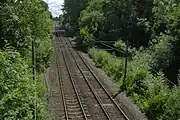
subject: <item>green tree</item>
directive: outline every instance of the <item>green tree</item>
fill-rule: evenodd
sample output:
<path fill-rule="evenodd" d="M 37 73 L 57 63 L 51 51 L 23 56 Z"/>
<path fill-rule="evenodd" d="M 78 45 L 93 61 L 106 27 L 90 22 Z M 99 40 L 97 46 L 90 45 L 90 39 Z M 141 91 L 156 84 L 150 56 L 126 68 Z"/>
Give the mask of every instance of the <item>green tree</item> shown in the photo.
<path fill-rule="evenodd" d="M 32 48 L 32 40 L 34 40 L 36 49 L 37 73 L 38 77 L 44 71 L 48 64 L 50 57 L 51 51 L 52 25 L 51 14 L 48 10 L 47 4 L 41 0 L 30 0 L 26 1 L 18 0 L 4 0 L 0 2 L 0 95 L 0 119 L 16 120 L 20 119 L 27 120 L 33 120 L 35 116 L 34 115 L 35 104 L 34 103 L 35 99 L 37 102 L 37 119 L 46 120 L 45 106 L 43 102 L 43 86 L 40 79 L 37 77 L 37 84 L 35 85 L 32 79 L 32 59 Z M 37 93 L 37 97 L 33 96 L 36 88 Z"/>
<path fill-rule="evenodd" d="M 63 10 L 64 14 L 63 17 L 64 15 L 64 23 L 69 23 L 69 24 L 72 28 L 74 32 L 74 33 L 79 31 L 79 28 L 78 19 L 82 10 L 87 6 L 88 0 L 78 0 L 74 1 L 70 0 L 65 0 L 64 2 L 64 6 Z"/>

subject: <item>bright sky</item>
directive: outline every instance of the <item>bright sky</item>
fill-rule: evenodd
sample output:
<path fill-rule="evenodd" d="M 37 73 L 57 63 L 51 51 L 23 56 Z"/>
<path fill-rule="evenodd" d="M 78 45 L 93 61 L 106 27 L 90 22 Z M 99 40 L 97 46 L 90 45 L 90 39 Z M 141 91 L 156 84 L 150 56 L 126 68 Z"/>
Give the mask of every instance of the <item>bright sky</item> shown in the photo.
<path fill-rule="evenodd" d="M 43 0 L 48 3 L 50 11 L 51 11 L 54 17 L 57 16 L 58 16 L 62 13 L 61 8 L 62 10 L 62 6 L 64 2 L 64 0 Z"/>

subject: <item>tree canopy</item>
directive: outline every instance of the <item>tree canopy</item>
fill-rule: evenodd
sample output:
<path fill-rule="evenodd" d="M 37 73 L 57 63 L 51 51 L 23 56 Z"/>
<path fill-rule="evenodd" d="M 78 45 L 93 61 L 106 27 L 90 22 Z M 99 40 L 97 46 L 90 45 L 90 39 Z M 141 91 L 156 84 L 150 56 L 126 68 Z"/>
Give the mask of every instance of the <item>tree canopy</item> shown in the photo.
<path fill-rule="evenodd" d="M 46 119 L 45 106 L 43 102 L 43 86 L 39 78 L 39 77 L 48 65 L 50 57 L 51 50 L 52 26 L 52 16 L 48 9 L 48 5 L 44 1 L 40 0 L 1 0 L 0 3 L 0 95 L 0 119 L 7 120 L 21 120 L 19 119 L 28 120 L 34 120 L 35 116 L 34 112 L 35 108 L 34 101 L 37 101 L 37 119 Z M 36 59 L 35 57 L 37 63 L 36 67 L 37 77 L 37 85 L 32 79 L 32 41 L 34 41 L 36 50 Z M 37 92 L 37 96 L 33 96 L 35 92 Z"/>
<path fill-rule="evenodd" d="M 148 113 L 152 113 L 156 117 L 153 119 L 167 119 L 171 120 L 178 119 L 179 107 L 177 107 L 179 103 L 172 107 L 176 110 L 171 113 L 163 108 L 169 107 L 170 110 L 171 103 L 169 99 L 179 98 L 177 94 L 180 89 L 174 87 L 180 84 L 179 78 L 180 64 L 180 35 L 179 31 L 180 21 L 180 0 L 103 0 L 73 1 L 65 0 L 64 9 L 63 20 L 62 24 L 66 25 L 67 29 L 71 29 L 76 37 L 76 41 L 78 45 L 87 49 L 92 47 L 96 47 L 96 41 L 117 41 L 114 46 L 125 52 L 119 56 L 122 59 L 126 55 L 125 50 L 128 42 L 129 49 L 128 47 L 129 57 L 128 62 L 130 62 L 129 69 L 129 78 L 126 79 L 132 82 L 127 83 L 128 88 L 127 92 L 133 97 L 140 107 Z M 123 73 L 122 62 L 120 59 L 115 65 L 112 61 L 115 59 L 106 53 L 98 50 L 90 50 L 91 57 L 95 60 L 96 64 L 101 66 L 109 75 L 117 76 L 117 80 L 122 81 L 121 77 Z M 156 81 L 160 88 L 158 94 L 155 89 Z M 172 93 L 174 94 L 167 100 L 166 97 Z M 161 81 L 166 83 L 161 84 Z M 162 104 L 168 105 L 166 107 Z M 104 64 L 103 61 L 107 61 Z"/>

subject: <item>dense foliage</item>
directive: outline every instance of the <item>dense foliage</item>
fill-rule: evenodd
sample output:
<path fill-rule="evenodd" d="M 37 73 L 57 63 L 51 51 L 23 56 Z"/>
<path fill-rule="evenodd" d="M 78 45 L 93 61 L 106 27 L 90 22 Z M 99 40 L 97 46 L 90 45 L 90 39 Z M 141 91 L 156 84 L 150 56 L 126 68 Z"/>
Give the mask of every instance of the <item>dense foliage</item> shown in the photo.
<path fill-rule="evenodd" d="M 63 18 L 63 24 L 68 23 L 66 27 L 68 28 L 70 34 L 74 35 L 75 33 L 79 31 L 78 21 L 80 14 L 80 13 L 87 5 L 88 0 L 64 0 L 64 4 L 63 13 L 64 11 Z"/>
<path fill-rule="evenodd" d="M 96 45 L 96 41 L 119 41 L 114 44 L 114 46 L 121 50 L 122 54 L 117 58 L 104 51 L 91 50 L 90 53 L 97 65 L 107 72 L 108 75 L 113 75 L 120 86 L 125 85 L 127 86 L 127 93 L 135 100 L 142 110 L 154 117 L 154 119 L 163 119 L 173 120 L 179 118 L 180 106 L 178 95 L 180 91 L 177 86 L 180 84 L 179 78 L 180 64 L 180 34 L 179 30 L 180 22 L 180 4 L 179 0 L 103 0 L 73 1 L 65 0 L 64 13 L 62 17 L 63 19 L 62 24 L 66 24 L 67 28 L 76 32 L 77 43 L 82 47 L 89 48 Z M 125 55 L 128 55 L 128 74 L 126 79 L 126 83 L 122 83 L 122 77 L 124 73 L 124 64 L 123 60 Z M 170 101 L 174 101 L 175 98 L 178 101 L 173 106 Z M 128 50 L 128 54 L 125 54 L 127 45 L 129 46 Z"/>
<path fill-rule="evenodd" d="M 42 98 L 44 89 L 40 79 L 37 80 L 37 85 L 32 79 L 32 41 L 34 41 L 36 50 L 36 58 L 37 66 L 36 64 L 37 76 L 39 76 L 43 72 L 48 65 L 49 60 L 51 51 L 51 40 L 52 18 L 51 14 L 48 10 L 48 5 L 44 1 L 40 0 L 4 0 L 0 2 L 0 95 L 0 119 L 7 120 L 16 120 L 20 119 L 27 120 L 32 120 L 36 118 L 34 113 L 35 109 L 35 101 L 37 101 L 37 119 L 42 120 L 46 119 L 45 108 Z M 35 98 L 35 91 L 37 92 L 37 96 Z"/>
<path fill-rule="evenodd" d="M 116 83 L 117 82 L 118 83 L 120 87 L 124 85 L 127 86 L 127 92 L 126 90 L 127 95 L 134 99 L 135 101 L 141 109 L 143 111 L 152 119 L 165 120 L 175 120 L 180 118 L 180 99 L 179 92 L 180 94 L 180 89 L 176 87 L 170 89 L 168 85 L 167 86 L 167 81 L 162 72 L 160 72 L 155 75 L 151 72 L 151 68 L 149 67 L 148 63 L 151 58 L 151 56 L 145 52 L 143 52 L 137 51 L 136 54 L 128 64 L 128 69 L 126 82 L 124 84 L 123 82 L 124 64 L 124 60 L 121 58 L 114 56 L 107 52 L 102 50 L 95 49 L 91 49 L 89 52 L 90 55 L 93 59 L 96 65 L 101 68 L 109 75 L 114 77 Z"/>
<path fill-rule="evenodd" d="M 83 44 L 85 47 L 92 46 L 94 41 L 101 40 L 117 40 L 121 39 L 123 42 L 128 40 L 130 45 L 138 49 L 142 46 L 148 48 L 159 42 L 162 37 L 160 37 L 162 33 L 173 39 L 169 39 L 169 43 L 173 46 L 172 47 L 169 52 L 171 57 L 165 58 L 169 62 L 167 65 L 166 63 L 155 67 L 154 69 L 159 70 L 163 70 L 166 77 L 176 84 L 178 84 L 177 77 L 179 70 L 180 62 L 179 57 L 179 34 L 178 36 L 179 14 L 180 6 L 178 0 L 169 0 L 171 1 L 163 0 L 145 0 L 141 1 L 137 0 L 102 0 L 80 1 L 76 1 L 72 2 L 65 0 L 65 5 L 64 9 L 63 20 L 68 26 L 68 28 L 74 29 L 74 31 L 79 31 L 80 38 L 77 34 L 77 42 Z M 162 44 L 162 46 L 166 46 Z"/>
<path fill-rule="evenodd" d="M 37 119 L 42 119 L 44 120 L 46 118 L 45 113 L 45 107 L 41 98 L 43 96 L 40 94 L 36 97 L 34 95 L 35 91 L 35 85 L 33 81 L 32 80 L 32 75 L 29 70 L 27 63 L 23 60 L 18 52 L 6 51 L 4 52 L 0 52 L 0 103 L 0 118 L 4 120 L 15 120 L 19 119 L 28 120 L 34 120 L 34 110 L 35 108 L 34 103 L 36 98 L 37 103 L 37 110 L 38 114 L 37 115 Z M 37 93 L 38 92 L 42 91 L 44 89 L 38 89 Z M 38 86 L 42 86 L 39 82 Z"/>

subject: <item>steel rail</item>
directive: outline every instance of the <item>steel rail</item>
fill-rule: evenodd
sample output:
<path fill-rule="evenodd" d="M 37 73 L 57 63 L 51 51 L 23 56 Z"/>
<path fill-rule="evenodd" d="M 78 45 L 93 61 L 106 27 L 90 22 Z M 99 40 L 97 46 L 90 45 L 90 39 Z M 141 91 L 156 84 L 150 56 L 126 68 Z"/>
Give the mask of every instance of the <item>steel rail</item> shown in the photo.
<path fill-rule="evenodd" d="M 57 55 L 57 50 L 55 46 L 56 45 L 56 41 L 55 39 L 54 48 L 55 53 L 56 61 L 56 62 L 58 74 L 59 83 L 60 89 L 62 96 L 64 111 L 65 115 L 65 119 L 68 120 L 69 120 L 67 109 L 65 98 L 64 93 L 62 82 L 62 77 L 60 71 L 59 65 L 58 61 L 59 63 L 59 59 L 56 55 Z"/>
<path fill-rule="evenodd" d="M 69 52 L 73 58 L 76 64 L 76 65 L 78 68 L 84 79 L 92 92 L 98 102 L 104 113 L 108 120 L 112 120 L 109 115 L 105 109 L 102 104 L 103 104 L 101 100 L 95 91 L 90 83 L 85 75 L 84 76 L 83 70 L 82 70 L 77 62 L 77 61 L 74 56 L 73 56 L 71 51 L 69 49 Z"/>
<path fill-rule="evenodd" d="M 63 54 L 63 59 L 65 63 L 66 68 L 68 72 L 68 74 L 74 89 L 76 94 L 76 96 L 78 100 L 80 106 L 85 120 L 88 120 L 87 116 L 83 107 L 82 103 L 80 99 L 79 94 L 76 87 L 75 86 L 74 79 L 73 81 L 72 75 L 69 68 L 67 64 L 67 62 L 65 58 L 64 52 L 61 50 L 62 56 Z"/>
<path fill-rule="evenodd" d="M 87 68 L 91 73 L 100 86 L 101 86 L 110 99 L 115 105 L 121 113 L 122 113 L 126 120 L 130 120 L 124 112 L 112 97 L 110 94 L 102 84 L 98 78 L 96 76 L 89 66 L 88 64 L 87 66 L 87 64 L 82 57 L 78 52 L 78 51 L 74 49 L 76 53 L 77 53 L 79 57 Z M 68 40 L 70 39 L 67 39 L 70 44 L 72 45 L 72 43 Z"/>

